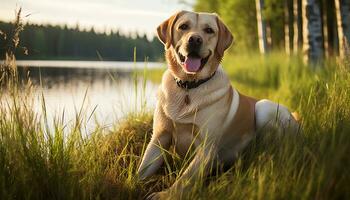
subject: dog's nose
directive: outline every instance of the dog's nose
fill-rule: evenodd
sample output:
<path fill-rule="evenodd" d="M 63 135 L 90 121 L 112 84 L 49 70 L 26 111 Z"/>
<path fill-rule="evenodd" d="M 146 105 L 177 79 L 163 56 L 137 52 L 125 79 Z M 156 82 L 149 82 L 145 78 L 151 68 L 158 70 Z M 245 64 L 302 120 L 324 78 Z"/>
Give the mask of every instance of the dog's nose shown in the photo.
<path fill-rule="evenodd" d="M 191 36 L 190 36 L 188 41 L 189 45 L 193 45 L 193 46 L 197 47 L 201 45 L 203 41 L 201 37 L 197 35 L 193 35 Z"/>

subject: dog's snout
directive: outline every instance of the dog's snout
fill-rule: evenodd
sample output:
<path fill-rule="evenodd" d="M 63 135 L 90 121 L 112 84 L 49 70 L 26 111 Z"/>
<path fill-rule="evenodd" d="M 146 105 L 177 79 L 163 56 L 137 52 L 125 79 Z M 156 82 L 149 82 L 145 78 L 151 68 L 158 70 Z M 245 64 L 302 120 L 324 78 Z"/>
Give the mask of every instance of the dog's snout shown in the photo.
<path fill-rule="evenodd" d="M 191 37 L 190 35 L 188 42 L 190 45 L 199 46 L 201 45 L 203 41 L 201 37 L 197 35 L 192 35 Z"/>
<path fill-rule="evenodd" d="M 197 53 L 199 52 L 203 42 L 203 39 L 198 35 L 192 35 L 188 38 L 188 42 L 187 49 L 188 53 L 192 53 L 196 52 Z"/>

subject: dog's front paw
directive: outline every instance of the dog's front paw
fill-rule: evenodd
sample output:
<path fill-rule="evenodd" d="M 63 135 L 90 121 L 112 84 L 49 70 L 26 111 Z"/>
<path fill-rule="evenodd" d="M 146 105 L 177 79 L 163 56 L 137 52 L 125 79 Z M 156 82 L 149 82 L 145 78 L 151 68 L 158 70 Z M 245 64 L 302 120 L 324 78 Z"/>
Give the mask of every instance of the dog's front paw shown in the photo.
<path fill-rule="evenodd" d="M 163 191 L 159 192 L 155 192 L 151 194 L 148 196 L 147 196 L 146 200 L 162 200 L 167 198 L 168 197 L 167 192 Z"/>

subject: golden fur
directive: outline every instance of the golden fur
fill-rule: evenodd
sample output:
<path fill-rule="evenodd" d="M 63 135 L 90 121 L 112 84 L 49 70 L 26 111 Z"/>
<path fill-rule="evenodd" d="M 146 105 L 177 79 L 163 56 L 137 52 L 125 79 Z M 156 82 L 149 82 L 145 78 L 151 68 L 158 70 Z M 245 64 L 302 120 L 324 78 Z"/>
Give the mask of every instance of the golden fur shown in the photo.
<path fill-rule="evenodd" d="M 220 65 L 224 52 L 231 44 L 233 40 L 232 34 L 216 14 L 182 11 L 173 15 L 157 28 L 159 39 L 164 43 L 168 70 L 164 73 L 158 95 L 158 100 L 154 114 L 153 134 L 143 157 L 138 173 L 139 179 L 145 179 L 156 172 L 163 162 L 162 148 L 168 149 L 173 141 L 176 151 L 181 155 L 185 155 L 191 144 L 200 149 L 188 167 L 169 190 L 152 194 L 149 198 L 156 199 L 166 197 L 170 190 L 185 191 L 199 173 L 199 166 L 205 166 L 205 172 L 209 173 L 209 166 L 215 161 L 231 164 L 237 158 L 238 152 L 242 150 L 255 134 L 255 130 L 264 127 L 274 127 L 276 118 L 280 125 L 276 128 L 287 126 L 296 129 L 297 125 L 287 108 L 267 100 L 258 101 L 253 98 L 242 95 L 230 85 L 230 81 Z M 194 35 L 201 37 L 203 41 L 199 50 L 200 58 L 209 58 L 203 67 L 194 73 L 186 71 L 181 61 L 180 55 L 186 56 L 190 55 L 186 48 L 189 38 Z M 180 79 L 184 81 L 204 79 L 211 76 L 215 71 L 215 75 L 211 79 L 196 88 L 188 90 L 178 87 L 173 78 Z M 187 24 L 186 31 L 180 28 L 183 24 Z M 186 98 L 190 98 L 190 104 L 186 103 Z M 208 34 L 207 28 L 211 29 Z"/>

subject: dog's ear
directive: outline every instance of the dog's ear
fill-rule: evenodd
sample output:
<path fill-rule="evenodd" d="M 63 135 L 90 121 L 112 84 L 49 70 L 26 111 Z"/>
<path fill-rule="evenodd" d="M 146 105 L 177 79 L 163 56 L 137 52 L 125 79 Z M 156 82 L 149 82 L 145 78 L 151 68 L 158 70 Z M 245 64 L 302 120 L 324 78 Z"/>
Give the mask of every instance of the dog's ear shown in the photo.
<path fill-rule="evenodd" d="M 187 11 L 180 11 L 176 13 L 169 18 L 158 26 L 157 28 L 157 32 L 159 40 L 165 45 L 166 49 L 168 49 L 172 43 L 173 27 L 173 26 L 179 17 L 185 13 Z"/>
<path fill-rule="evenodd" d="M 233 37 L 232 34 L 228 28 L 222 21 L 219 17 L 220 16 L 216 16 L 217 24 L 219 29 L 217 46 L 216 47 L 216 52 L 220 58 L 222 58 L 226 49 L 229 48 L 233 41 Z"/>

